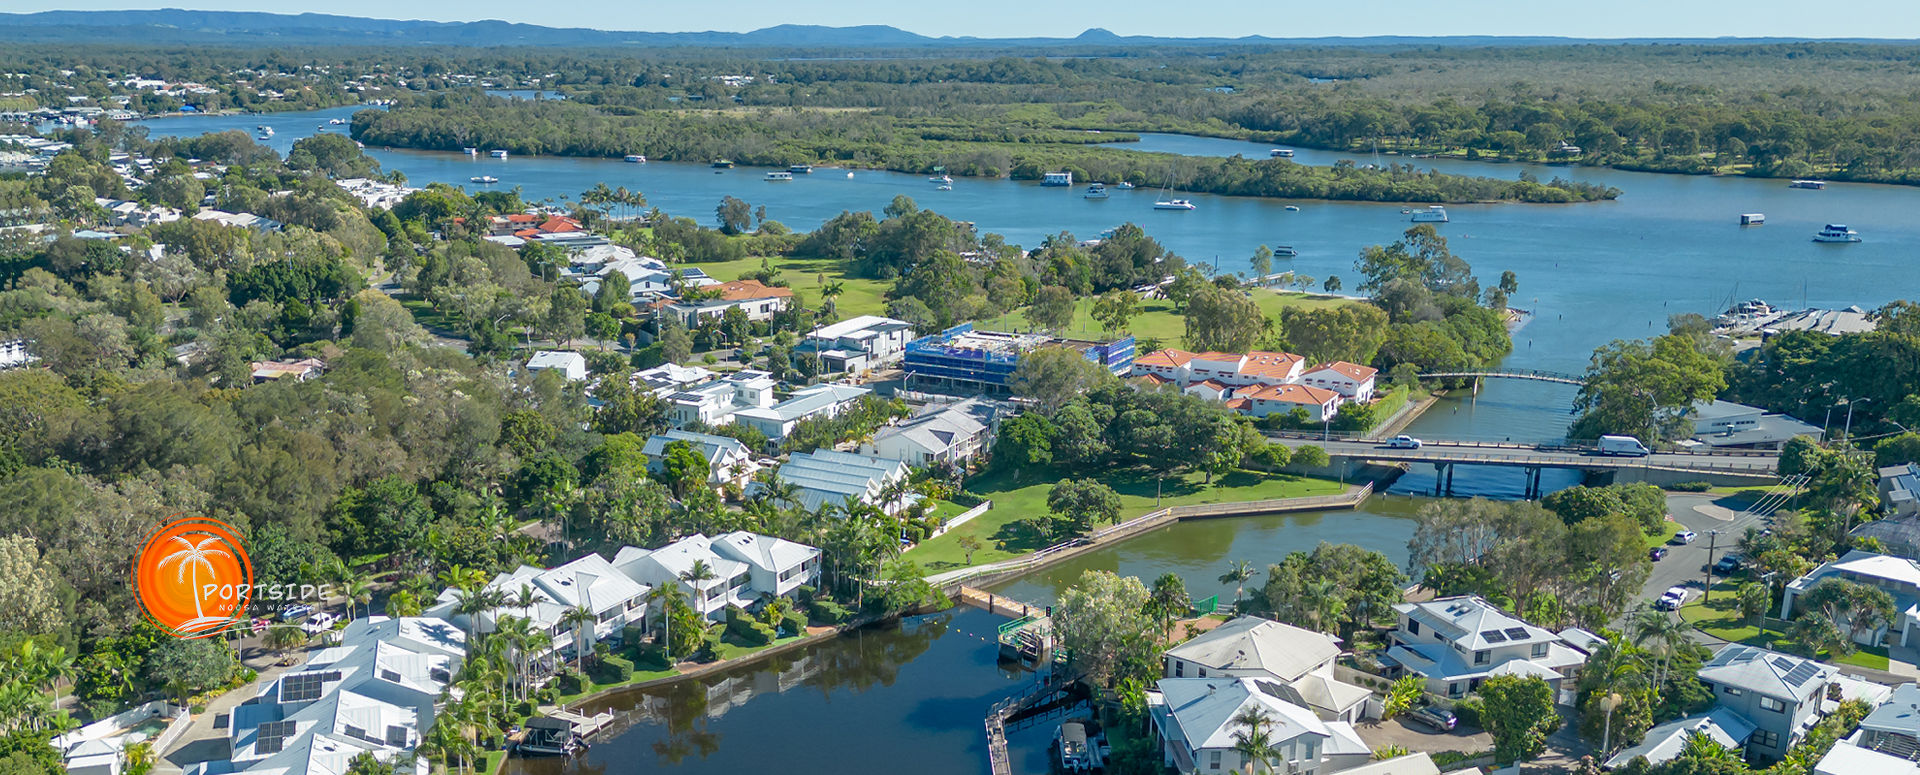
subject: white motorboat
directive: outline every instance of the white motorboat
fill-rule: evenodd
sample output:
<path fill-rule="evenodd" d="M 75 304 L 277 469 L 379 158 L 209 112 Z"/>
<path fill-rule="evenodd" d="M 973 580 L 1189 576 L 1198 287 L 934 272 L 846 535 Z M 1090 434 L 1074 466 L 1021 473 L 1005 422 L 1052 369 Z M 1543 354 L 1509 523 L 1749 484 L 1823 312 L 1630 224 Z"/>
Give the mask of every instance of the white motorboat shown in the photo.
<path fill-rule="evenodd" d="M 1089 185 L 1083 196 L 1088 199 L 1103 199 L 1108 198 L 1109 194 L 1104 184 L 1096 182 Z"/>
<path fill-rule="evenodd" d="M 1857 243 L 1862 241 L 1856 231 L 1849 229 L 1845 224 L 1827 224 L 1813 237 L 1813 241 L 1823 243 Z"/>
<path fill-rule="evenodd" d="M 492 158 L 501 159 L 507 159 L 509 154 L 508 151 L 496 149 L 489 152 Z"/>
<path fill-rule="evenodd" d="M 793 180 L 793 173 L 786 171 L 770 171 L 765 174 L 765 181 L 774 182 L 784 181 L 789 182 Z"/>
<path fill-rule="evenodd" d="M 644 155 L 634 154 L 636 155 L 626 155 L 623 160 L 628 163 L 644 164 L 648 161 Z"/>
<path fill-rule="evenodd" d="M 1788 188 L 1819 190 L 1825 189 L 1826 184 L 1824 181 L 1804 179 L 1790 181 Z"/>
<path fill-rule="evenodd" d="M 1281 149 L 1277 148 L 1270 150 L 1270 158 L 1293 158 L 1295 153 L 1292 149 Z"/>
<path fill-rule="evenodd" d="M 1273 247 L 1272 252 L 1275 257 L 1293 258 L 1299 255 L 1298 251 L 1293 246 L 1281 245 Z"/>
<path fill-rule="evenodd" d="M 1766 216 L 1762 213 L 1746 213 L 1740 215 L 1739 219 L 1740 225 L 1744 226 L 1757 225 L 1764 225 Z"/>
<path fill-rule="evenodd" d="M 462 149 L 464 153 L 469 156 L 478 156 L 478 149 L 474 147 L 466 147 Z"/>
<path fill-rule="evenodd" d="M 1437 205 L 1411 211 L 1410 221 L 1416 223 L 1444 223 L 1449 222 L 1449 217 L 1444 207 Z"/>
<path fill-rule="evenodd" d="M 1173 199 L 1167 200 L 1156 201 L 1153 207 L 1157 210 L 1183 210 L 1190 211 L 1196 209 L 1196 205 L 1189 200 L 1185 199 Z"/>
<path fill-rule="evenodd" d="M 928 177 L 928 181 L 940 184 L 951 184 L 953 180 L 950 175 L 942 174 L 938 175 Z"/>
<path fill-rule="evenodd" d="M 274 130 L 270 127 L 262 126 L 258 135 L 258 139 L 264 140 L 271 139 L 275 134 Z"/>
<path fill-rule="evenodd" d="M 789 167 L 788 171 L 793 174 L 810 174 L 814 171 L 811 164 L 794 164 Z"/>
<path fill-rule="evenodd" d="M 1284 208 L 1285 211 L 1292 212 L 1296 212 L 1300 211 L 1300 207 L 1293 205 L 1286 205 Z"/>
<path fill-rule="evenodd" d="M 470 178 L 470 182 L 477 184 L 488 185 L 499 183 L 499 178 L 492 176 L 475 176 Z"/>
<path fill-rule="evenodd" d="M 1137 187 L 1131 182 L 1122 181 L 1113 187 L 1119 190 L 1132 190 Z"/>

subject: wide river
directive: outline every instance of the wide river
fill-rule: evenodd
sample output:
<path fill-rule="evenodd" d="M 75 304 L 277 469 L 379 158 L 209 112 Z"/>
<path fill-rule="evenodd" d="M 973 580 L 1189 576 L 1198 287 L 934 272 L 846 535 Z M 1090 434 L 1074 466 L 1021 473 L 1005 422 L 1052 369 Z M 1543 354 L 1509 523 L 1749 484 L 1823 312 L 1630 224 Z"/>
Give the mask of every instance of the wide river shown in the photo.
<path fill-rule="evenodd" d="M 1522 288 L 1511 303 L 1537 313 L 1516 335 L 1511 367 L 1579 372 L 1598 344 L 1661 333 L 1670 313 L 1718 314 L 1733 299 L 1763 298 L 1777 305 L 1868 308 L 1920 292 L 1920 188 L 1835 183 L 1823 191 L 1788 189 L 1783 181 L 1445 160 L 1417 160 L 1417 164 L 1453 173 L 1513 178 L 1524 169 L 1545 180 L 1559 175 L 1620 188 L 1617 201 L 1567 205 L 1457 205 L 1441 231 L 1486 282 L 1514 270 Z M 928 774 L 979 772 L 985 759 L 980 719 L 993 700 L 1018 691 L 1023 680 L 993 666 L 992 617 L 968 612 L 921 617 L 893 629 L 845 637 L 774 666 L 744 669 L 699 687 L 630 696 L 615 704 L 634 711 L 631 728 L 576 759 L 515 762 L 525 775 L 661 769 L 686 773 L 730 773 L 778 769 L 798 775 L 911 768 Z M 1401 205 L 1187 195 L 1199 208 L 1189 212 L 1154 211 L 1155 190 L 1115 191 L 1108 200 L 1085 200 L 1080 191 L 1005 180 L 958 179 L 950 191 L 938 191 L 920 175 L 824 169 L 790 182 L 765 182 L 760 168 L 713 172 L 703 165 L 544 157 L 490 158 L 373 148 L 373 156 L 417 185 L 493 175 L 531 200 L 575 196 L 599 183 L 642 191 L 655 207 L 705 220 L 724 195 L 739 196 L 795 229 L 806 230 L 845 210 L 879 210 L 898 194 L 1029 247 L 1062 230 L 1086 237 L 1131 220 L 1187 259 L 1250 274 L 1249 258 L 1259 244 L 1294 246 L 1300 257 L 1277 262 L 1277 269 L 1355 282 L 1354 259 L 1363 246 L 1393 241 L 1410 225 Z M 1230 560 L 1247 559 L 1259 567 L 1323 541 L 1354 543 L 1404 561 L 1416 498 L 1377 497 L 1361 511 L 1185 523 L 1091 554 L 1006 586 L 1008 594 L 1045 602 L 1089 568 L 1151 578 L 1179 572 L 1197 597 L 1233 591 L 1215 581 Z M 1545 440 L 1565 435 L 1573 389 L 1552 384 L 1494 380 L 1477 395 L 1448 398 L 1418 421 L 1410 432 L 1431 438 Z M 156 136 L 273 126 L 278 151 L 358 107 L 256 116 L 170 118 L 143 122 Z M 1229 140 L 1152 134 L 1125 148 L 1192 155 L 1266 157 L 1269 146 Z M 1461 470 L 1455 486 L 1463 493 L 1517 498 L 1522 486 L 1517 470 Z M 1012 734 L 1016 768 L 1030 773 L 1043 767 L 1047 729 Z M 1845 223 L 1863 235 L 1859 245 L 1820 245 L 1809 237 L 1827 222 Z M 1401 161 L 1299 148 L 1300 163 Z M 1389 492 L 1430 490 L 1432 471 L 1415 470 Z M 1767 226 L 1742 228 L 1738 214 L 1765 212 Z"/>

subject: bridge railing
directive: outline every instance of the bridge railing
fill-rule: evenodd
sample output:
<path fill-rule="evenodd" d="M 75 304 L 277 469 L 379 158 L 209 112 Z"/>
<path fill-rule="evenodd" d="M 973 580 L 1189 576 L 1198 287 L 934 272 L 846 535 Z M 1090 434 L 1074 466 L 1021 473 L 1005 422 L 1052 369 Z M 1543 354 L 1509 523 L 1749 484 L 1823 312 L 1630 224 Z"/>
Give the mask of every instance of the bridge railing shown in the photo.
<path fill-rule="evenodd" d="M 1597 443 L 1562 439 L 1542 442 L 1514 442 L 1436 439 L 1422 441 L 1424 447 L 1508 449 L 1548 452 L 1569 452 L 1586 453 L 1598 450 Z M 1709 457 L 1740 457 L 1771 458 L 1779 456 L 1777 451 L 1763 450 L 1684 449 L 1656 449 L 1655 454 Z M 1324 437 L 1327 441 L 1372 443 L 1383 446 L 1387 441 L 1368 438 L 1363 435 L 1349 432 L 1333 432 Z M 1301 431 L 1268 432 L 1268 438 L 1313 441 L 1324 439 L 1322 433 Z"/>

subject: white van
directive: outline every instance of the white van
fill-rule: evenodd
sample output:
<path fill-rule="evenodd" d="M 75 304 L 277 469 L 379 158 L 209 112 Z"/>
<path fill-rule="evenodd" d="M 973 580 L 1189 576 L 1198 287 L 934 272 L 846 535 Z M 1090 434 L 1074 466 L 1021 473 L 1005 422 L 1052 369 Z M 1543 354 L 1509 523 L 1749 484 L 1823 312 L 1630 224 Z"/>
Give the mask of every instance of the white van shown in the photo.
<path fill-rule="evenodd" d="M 1643 457 L 1651 454 L 1652 450 L 1645 446 L 1636 438 L 1630 436 L 1610 435 L 1605 435 L 1600 437 L 1597 450 L 1599 454 L 1610 456 L 1620 456 Z"/>

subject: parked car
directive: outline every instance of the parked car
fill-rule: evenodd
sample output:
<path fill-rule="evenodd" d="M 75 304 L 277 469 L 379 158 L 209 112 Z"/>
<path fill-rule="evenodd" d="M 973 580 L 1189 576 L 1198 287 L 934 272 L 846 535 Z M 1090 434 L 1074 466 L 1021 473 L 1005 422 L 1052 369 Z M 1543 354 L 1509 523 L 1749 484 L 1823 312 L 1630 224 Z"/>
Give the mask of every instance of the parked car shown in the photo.
<path fill-rule="evenodd" d="M 1714 564 L 1713 569 L 1714 572 L 1722 575 L 1727 575 L 1739 571 L 1744 565 L 1743 560 L 1737 555 L 1730 554 L 1723 557 Z"/>
<path fill-rule="evenodd" d="M 316 635 L 330 630 L 338 620 L 338 615 L 326 612 L 322 612 L 314 615 L 302 625 L 302 630 L 311 635 Z"/>
<path fill-rule="evenodd" d="M 1654 603 L 1654 607 L 1661 610 L 1676 610 L 1686 602 L 1689 592 L 1685 587 L 1676 586 L 1670 588 Z"/>
<path fill-rule="evenodd" d="M 1437 731 L 1444 732 L 1453 730 L 1458 725 L 1458 718 L 1451 710 L 1433 705 L 1429 705 L 1412 710 L 1407 717 L 1409 721 L 1429 726 Z"/>
<path fill-rule="evenodd" d="M 1672 540 L 1676 543 L 1681 544 L 1689 544 L 1696 540 L 1697 534 L 1693 531 L 1684 529 L 1675 533 Z"/>
<path fill-rule="evenodd" d="M 1386 447 L 1393 449 L 1419 449 L 1423 446 L 1423 442 L 1419 439 L 1411 436 L 1402 434 L 1395 437 L 1387 442 Z"/>
<path fill-rule="evenodd" d="M 1653 547 L 1649 550 L 1649 559 L 1652 561 L 1658 561 L 1662 559 L 1667 555 L 1669 550 L 1663 546 Z"/>

